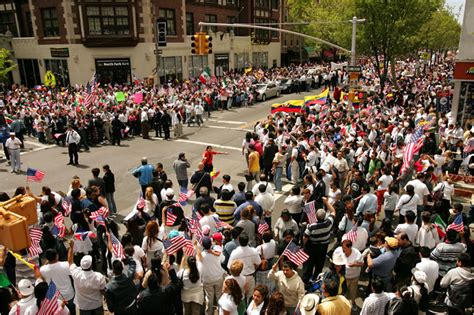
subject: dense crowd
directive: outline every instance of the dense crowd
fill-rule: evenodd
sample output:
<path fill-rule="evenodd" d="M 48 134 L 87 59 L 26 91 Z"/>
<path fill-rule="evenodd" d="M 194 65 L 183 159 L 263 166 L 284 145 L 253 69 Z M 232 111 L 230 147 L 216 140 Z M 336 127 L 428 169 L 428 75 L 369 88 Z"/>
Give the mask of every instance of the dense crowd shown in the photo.
<path fill-rule="evenodd" d="M 462 314 L 471 306 L 474 275 L 472 271 L 473 243 L 469 227 L 474 220 L 472 210 L 453 200 L 455 189 L 452 179 L 453 174 L 473 175 L 474 128 L 468 124 L 463 126 L 450 117 L 449 107 L 439 104 L 439 97 L 451 98 L 452 62 L 445 60 L 418 74 L 413 61 L 397 64 L 397 77 L 383 88 L 371 63 L 364 66 L 357 100 L 349 101 L 344 97 L 348 74 L 341 70 L 309 72 L 307 67 L 282 68 L 243 74 L 230 73 L 223 78 L 200 82 L 196 80 L 172 83 L 158 90 L 137 83 L 128 87 L 101 86 L 94 82 L 67 90 L 40 90 L 13 89 L 5 99 L 0 125 L 5 133 L 6 152 L 21 148 L 24 134 L 37 136 L 40 141 L 68 144 L 71 164 L 78 164 L 77 150 L 107 141 L 120 144 L 120 139 L 133 135 L 147 138 L 151 128 L 169 140 L 171 128 L 177 137 L 182 135 L 182 124 L 202 124 L 202 114 L 211 110 L 250 105 L 254 101 L 253 82 L 294 78 L 296 91 L 319 87 L 332 89 L 329 97 L 296 113 L 278 112 L 257 123 L 242 141 L 243 164 L 247 169 L 245 179 L 235 180 L 222 169 L 222 176 L 214 168 L 215 155 L 226 154 L 207 147 L 199 164 L 191 165 L 183 152 L 172 165 L 173 175 L 166 173 L 162 164 L 151 165 L 145 157 L 132 173 L 137 179 L 142 192 L 132 212 L 120 223 L 116 222 L 115 181 L 110 165 L 92 169 L 92 177 L 87 184 L 74 177 L 64 196 L 45 186 L 39 197 L 27 187 L 18 187 L 14 195 L 29 195 L 38 201 L 39 225 L 32 227 L 40 236 L 36 247 L 16 253 L 1 249 L 0 254 L 1 314 L 45 314 L 45 308 L 56 314 L 104 314 L 104 300 L 108 311 L 118 314 L 215 314 L 320 314 L 425 314 L 432 307 L 441 305 L 448 314 Z M 283 182 L 289 182 L 292 188 L 284 198 L 284 208 L 273 223 L 276 197 L 285 192 Z M 184 215 L 189 202 L 191 215 Z M 20 170 L 12 160 L 12 171 Z M 2 193 L 2 201 L 10 197 Z M 197 168 L 190 176 L 190 167 Z"/>

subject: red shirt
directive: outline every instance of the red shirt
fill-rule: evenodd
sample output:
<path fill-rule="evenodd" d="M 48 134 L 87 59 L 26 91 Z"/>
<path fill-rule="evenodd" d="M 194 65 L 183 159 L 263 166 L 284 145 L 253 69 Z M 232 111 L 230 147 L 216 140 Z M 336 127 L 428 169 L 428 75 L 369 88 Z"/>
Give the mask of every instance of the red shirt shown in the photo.
<path fill-rule="evenodd" d="M 211 166 L 213 163 L 213 155 L 217 154 L 217 152 L 213 151 L 208 151 L 206 150 L 203 154 L 203 164 L 206 166 Z"/>

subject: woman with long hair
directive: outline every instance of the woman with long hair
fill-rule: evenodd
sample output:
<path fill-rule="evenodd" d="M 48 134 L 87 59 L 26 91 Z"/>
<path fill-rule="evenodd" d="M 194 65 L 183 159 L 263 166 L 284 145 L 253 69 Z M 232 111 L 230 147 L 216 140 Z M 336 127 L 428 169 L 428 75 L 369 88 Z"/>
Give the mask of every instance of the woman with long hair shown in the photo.
<path fill-rule="evenodd" d="M 152 187 L 147 187 L 145 191 L 145 195 L 144 199 L 145 201 L 145 205 L 144 212 L 148 213 L 150 216 L 154 216 L 155 210 L 158 204 L 158 198 L 154 191 Z"/>
<path fill-rule="evenodd" d="M 184 315 L 200 315 L 202 307 L 204 303 L 204 293 L 202 279 L 202 265 L 200 256 L 199 254 L 197 259 L 195 256 L 183 257 L 180 270 L 177 275 L 178 279 L 182 279 L 183 285 L 181 292 L 181 299 L 184 305 Z"/>
<path fill-rule="evenodd" d="M 45 300 L 47 294 L 48 288 L 48 283 L 44 282 L 40 282 L 35 286 L 34 291 L 34 295 L 36 299 L 36 303 L 27 308 L 24 314 L 27 315 L 35 315 L 41 312 L 43 306 L 44 307 L 43 301 Z M 66 301 L 61 301 L 61 299 L 57 299 L 58 306 L 57 310 L 50 315 L 66 315 L 70 313 L 67 307 L 65 307 Z"/>
<path fill-rule="evenodd" d="M 238 306 L 242 300 L 243 294 L 241 289 L 239 285 L 235 279 L 229 279 L 225 280 L 223 286 L 222 293 L 223 293 L 218 302 L 219 315 L 238 315 Z"/>
<path fill-rule="evenodd" d="M 276 291 L 271 296 L 269 300 L 265 315 L 286 315 L 287 313 L 285 305 L 283 293 Z"/>
<path fill-rule="evenodd" d="M 268 301 L 268 295 L 269 291 L 266 285 L 257 285 L 254 289 L 253 293 L 252 300 L 247 308 L 246 313 L 248 315 L 264 315 L 267 307 Z"/>
<path fill-rule="evenodd" d="M 148 280 L 153 274 L 156 275 L 156 279 L 159 286 L 163 287 L 167 286 L 170 282 L 170 277 L 168 271 L 162 263 L 162 259 L 161 257 L 157 257 L 151 259 L 150 267 L 145 274 L 143 278 L 142 285 L 143 289 L 148 287 Z"/>
<path fill-rule="evenodd" d="M 163 244 L 161 239 L 163 236 L 163 231 L 160 231 L 160 227 L 158 225 L 156 221 L 152 220 L 147 223 L 145 231 L 145 235 L 142 242 L 142 250 L 146 253 L 146 257 L 147 265 L 148 267 L 150 264 L 152 259 L 156 257 L 162 257 Z"/>

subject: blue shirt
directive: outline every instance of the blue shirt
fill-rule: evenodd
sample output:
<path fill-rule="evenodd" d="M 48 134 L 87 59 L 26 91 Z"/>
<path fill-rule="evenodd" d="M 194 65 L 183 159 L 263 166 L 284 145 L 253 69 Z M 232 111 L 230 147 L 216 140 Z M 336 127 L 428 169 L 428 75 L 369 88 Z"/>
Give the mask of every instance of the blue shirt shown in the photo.
<path fill-rule="evenodd" d="M 377 199 L 376 195 L 371 193 L 368 193 L 361 198 L 356 211 L 356 215 L 361 214 L 367 214 L 365 213 L 375 214 L 378 205 L 377 203 Z"/>
<path fill-rule="evenodd" d="M 252 205 L 254 208 L 257 216 L 260 218 L 263 212 L 262 207 L 256 202 L 252 200 L 251 201 L 247 201 L 242 204 L 238 207 L 237 208 L 234 213 L 234 218 L 236 222 L 240 220 L 241 218 L 240 214 L 242 210 L 246 208 L 247 206 Z"/>
<path fill-rule="evenodd" d="M 384 253 L 377 257 L 372 260 L 373 264 L 372 270 L 374 275 L 383 278 L 387 278 L 391 277 L 392 273 L 394 267 L 400 252 L 399 250 L 386 250 Z"/>
<path fill-rule="evenodd" d="M 139 184 L 142 185 L 148 185 L 152 182 L 153 178 L 153 166 L 149 164 L 145 164 L 147 165 L 143 165 L 135 169 L 132 173 L 134 175 L 139 172 L 140 172 L 140 174 L 138 178 L 139 180 Z"/>

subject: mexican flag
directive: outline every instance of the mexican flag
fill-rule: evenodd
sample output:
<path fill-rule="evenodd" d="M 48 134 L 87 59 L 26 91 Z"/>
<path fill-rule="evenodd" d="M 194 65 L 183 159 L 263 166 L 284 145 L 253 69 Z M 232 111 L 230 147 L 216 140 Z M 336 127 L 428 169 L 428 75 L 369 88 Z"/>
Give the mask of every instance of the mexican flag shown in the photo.
<path fill-rule="evenodd" d="M 438 214 L 433 224 L 434 224 L 435 228 L 436 226 L 440 238 L 444 238 L 444 237 L 446 233 L 446 229 L 447 225 L 439 215 Z"/>
<path fill-rule="evenodd" d="M 224 89 L 227 88 L 228 85 L 226 79 L 224 79 L 226 78 L 222 79 L 222 86 Z"/>
<path fill-rule="evenodd" d="M 206 67 L 201 74 L 199 78 L 199 80 L 203 83 L 207 83 L 210 79 L 210 71 L 209 67 Z"/>

